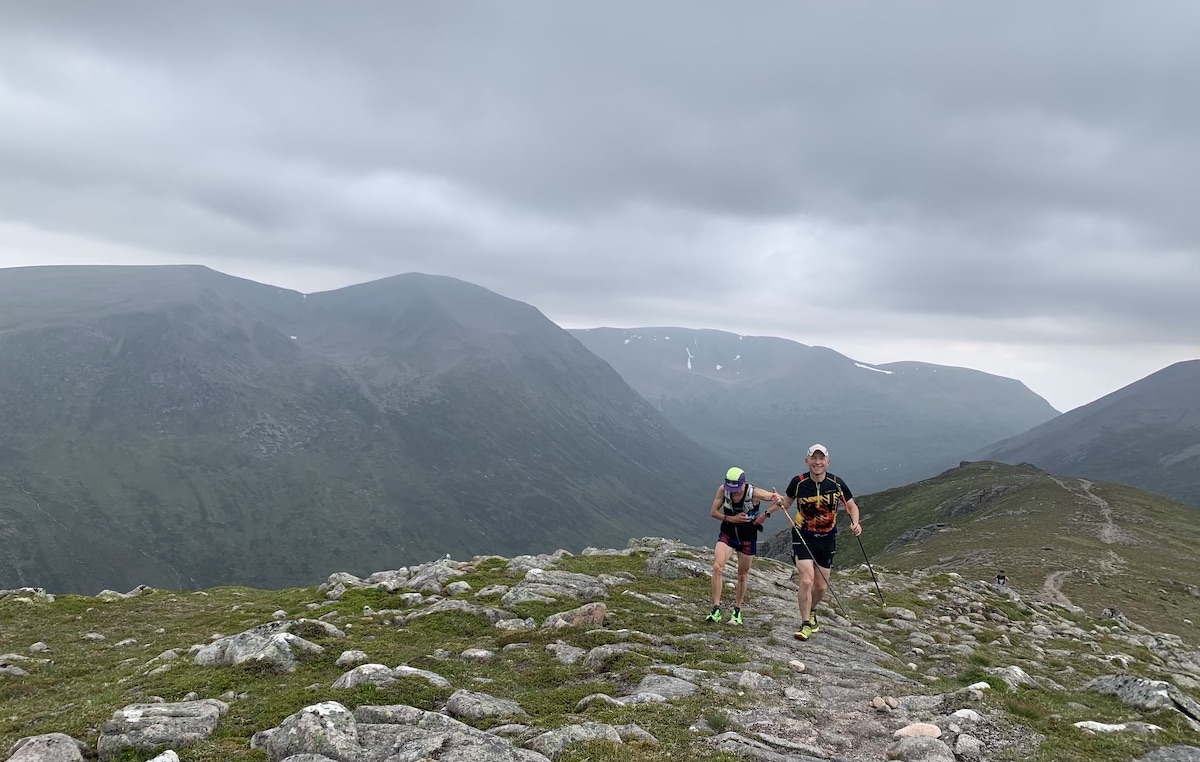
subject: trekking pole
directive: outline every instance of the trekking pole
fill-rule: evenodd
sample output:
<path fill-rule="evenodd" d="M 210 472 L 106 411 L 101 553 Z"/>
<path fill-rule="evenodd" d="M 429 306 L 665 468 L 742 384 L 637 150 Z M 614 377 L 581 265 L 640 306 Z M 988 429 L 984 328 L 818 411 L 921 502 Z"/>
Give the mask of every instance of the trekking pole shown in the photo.
<path fill-rule="evenodd" d="M 831 585 L 829 577 L 825 575 L 821 567 L 817 562 L 799 528 L 786 509 L 784 509 L 784 513 L 792 527 L 796 536 L 800 538 L 802 544 L 805 548 L 813 562 L 814 568 L 826 584 L 826 588 L 832 593 L 838 608 L 846 619 L 850 622 L 850 618 L 843 607 L 837 594 Z"/>
<path fill-rule="evenodd" d="M 864 558 L 867 564 L 876 587 L 882 606 L 886 605 L 882 593 L 879 583 L 861 540 L 861 536 L 856 536 L 860 545 Z"/>
<path fill-rule="evenodd" d="M 885 606 L 885 604 L 880 585 L 861 540 L 861 536 L 856 535 L 860 548 L 872 577 L 881 602 L 881 606 Z M 846 504 L 844 497 L 842 500 L 843 509 Z"/>

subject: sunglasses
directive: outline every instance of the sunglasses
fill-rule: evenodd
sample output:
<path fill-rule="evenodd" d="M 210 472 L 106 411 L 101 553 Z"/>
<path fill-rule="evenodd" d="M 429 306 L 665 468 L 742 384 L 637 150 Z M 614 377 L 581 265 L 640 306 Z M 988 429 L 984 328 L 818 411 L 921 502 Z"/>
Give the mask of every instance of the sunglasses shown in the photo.
<path fill-rule="evenodd" d="M 744 482 L 739 481 L 735 481 L 725 480 L 725 486 L 732 488 L 740 488 Z"/>

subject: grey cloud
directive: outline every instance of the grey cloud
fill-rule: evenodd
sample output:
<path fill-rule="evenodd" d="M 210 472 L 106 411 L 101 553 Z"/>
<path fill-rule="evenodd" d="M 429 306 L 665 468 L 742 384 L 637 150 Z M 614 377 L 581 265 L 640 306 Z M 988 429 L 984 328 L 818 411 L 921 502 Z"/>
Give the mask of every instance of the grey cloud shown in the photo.
<path fill-rule="evenodd" d="M 1200 283 L 1200 144 L 1200 60 L 1193 51 L 1200 6 L 1189 2 L 1124 3 L 1048 2 L 1017 10 L 1004 3 L 761 3 L 735 10 L 692 3 L 520 4 L 287 3 L 126 3 L 118 10 L 86 3 L 25 4 L 8 8 L 0 37 L 0 217 L 160 250 L 169 258 L 323 263 L 333 260 L 382 275 L 410 269 L 458 275 L 565 315 L 638 314 L 653 323 L 743 319 L 735 304 L 790 298 L 804 279 L 823 272 L 845 290 L 847 306 L 828 329 L 853 332 L 911 314 L 910 328 L 945 338 L 980 329 L 979 315 L 1015 341 L 1054 342 L 1131 341 L 1144 332 L 1196 347 L 1195 283 Z M 794 325 L 799 318 L 763 317 L 764 325 Z"/>

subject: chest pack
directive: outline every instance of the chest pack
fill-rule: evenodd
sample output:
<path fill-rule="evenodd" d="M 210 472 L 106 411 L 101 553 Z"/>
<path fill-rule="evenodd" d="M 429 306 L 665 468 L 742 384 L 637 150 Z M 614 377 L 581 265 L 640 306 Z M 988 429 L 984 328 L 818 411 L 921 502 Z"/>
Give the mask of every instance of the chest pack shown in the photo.
<path fill-rule="evenodd" d="M 753 485 L 747 484 L 745 494 L 741 502 L 736 503 L 732 500 L 731 493 L 726 493 L 724 497 L 723 508 L 723 514 L 730 516 L 742 513 L 747 513 L 752 514 L 758 511 L 760 503 L 753 501 L 753 495 L 755 489 Z"/>

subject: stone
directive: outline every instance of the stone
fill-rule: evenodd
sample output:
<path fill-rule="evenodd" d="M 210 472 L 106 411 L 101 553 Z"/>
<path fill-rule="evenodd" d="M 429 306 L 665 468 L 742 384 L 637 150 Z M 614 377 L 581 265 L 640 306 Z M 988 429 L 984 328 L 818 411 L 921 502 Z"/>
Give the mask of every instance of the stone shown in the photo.
<path fill-rule="evenodd" d="M 657 694 L 669 699 L 690 696 L 697 692 L 698 688 L 695 684 L 679 678 L 666 675 L 651 674 L 644 677 L 635 689 L 635 693 Z"/>
<path fill-rule="evenodd" d="M 369 657 L 366 653 L 360 650 L 348 650 L 341 653 L 335 663 L 338 666 L 345 666 L 356 665 L 368 661 Z"/>
<path fill-rule="evenodd" d="M 451 716 L 457 718 L 463 718 L 476 721 L 487 718 L 510 716 L 529 716 L 517 701 L 498 698 L 485 693 L 459 689 L 452 694 L 446 705 L 446 712 Z"/>
<path fill-rule="evenodd" d="M 897 742 L 888 752 L 888 758 L 910 762 L 956 762 L 954 754 L 944 743 L 934 737 L 923 735 L 901 737 Z"/>
<path fill-rule="evenodd" d="M 360 665 L 341 675 L 331 686 L 335 689 L 347 689 L 366 684 L 371 684 L 381 688 L 388 687 L 397 682 L 392 669 L 382 664 L 370 663 Z"/>
<path fill-rule="evenodd" d="M 305 753 L 322 755 L 334 760 L 347 762 L 363 758 L 363 750 L 358 741 L 357 723 L 350 711 L 338 702 L 324 702 L 304 708 L 284 719 L 279 727 L 256 735 L 258 747 L 265 749 L 269 762 L 280 762 L 294 754 Z"/>
<path fill-rule="evenodd" d="M 13 745 L 7 762 L 83 762 L 85 755 L 90 755 L 91 751 L 87 745 L 67 735 L 60 733 L 48 734 L 21 738 Z"/>
<path fill-rule="evenodd" d="M 901 738 L 911 736 L 926 736 L 932 738 L 939 738 L 942 734 L 942 730 L 936 725 L 928 723 L 913 723 L 895 731 L 892 737 Z"/>
<path fill-rule="evenodd" d="M 549 759 L 554 760 L 573 744 L 589 741 L 600 740 L 618 744 L 623 743 L 619 732 L 612 725 L 591 722 L 562 727 L 540 734 L 530 741 L 529 746 Z"/>
<path fill-rule="evenodd" d="M 222 701 L 208 699 L 200 701 L 131 705 L 115 712 L 112 718 L 104 724 L 97 746 L 97 751 L 101 760 L 107 760 L 122 754 L 129 749 L 150 751 L 162 746 L 188 746 L 208 737 L 215 729 L 220 719 L 228 711 L 228 705 Z"/>
<path fill-rule="evenodd" d="M 607 613 L 607 606 L 602 602 L 594 602 L 563 612 L 554 614 L 546 618 L 542 625 L 542 629 L 560 629 L 570 627 L 603 627 Z"/>
<path fill-rule="evenodd" d="M 415 668 L 405 665 L 395 667 L 393 671 L 393 676 L 397 678 L 408 677 L 415 677 L 426 680 L 432 687 L 444 689 L 448 689 L 452 687 L 451 683 L 447 679 L 436 673 L 429 671 Z"/>

